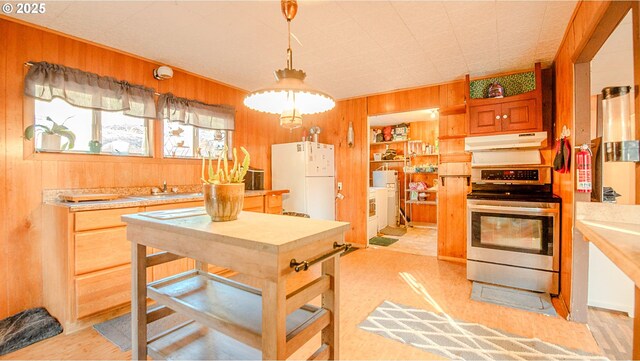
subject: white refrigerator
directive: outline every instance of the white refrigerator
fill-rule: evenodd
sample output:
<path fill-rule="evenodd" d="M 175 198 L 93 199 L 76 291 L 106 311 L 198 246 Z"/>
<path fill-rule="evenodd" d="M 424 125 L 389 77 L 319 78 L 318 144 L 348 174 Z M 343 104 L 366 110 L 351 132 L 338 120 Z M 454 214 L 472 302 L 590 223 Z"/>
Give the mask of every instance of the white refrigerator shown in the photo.
<path fill-rule="evenodd" d="M 289 193 L 283 195 L 283 211 L 288 212 L 295 212 L 308 214 L 312 218 L 318 219 L 335 220 L 335 193 L 334 146 L 307 141 L 272 145 L 271 163 L 272 167 L 272 189 L 288 189 Z"/>

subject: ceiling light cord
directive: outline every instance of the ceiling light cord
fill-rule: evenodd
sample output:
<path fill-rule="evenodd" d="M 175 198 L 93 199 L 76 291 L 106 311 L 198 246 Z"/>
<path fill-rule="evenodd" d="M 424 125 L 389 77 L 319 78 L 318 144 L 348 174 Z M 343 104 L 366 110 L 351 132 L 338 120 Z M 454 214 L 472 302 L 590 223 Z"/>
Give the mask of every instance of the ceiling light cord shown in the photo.
<path fill-rule="evenodd" d="M 287 68 L 291 70 L 292 69 L 293 69 L 293 60 L 291 45 L 291 20 L 287 20 L 288 28 L 288 40 L 287 59 Z"/>

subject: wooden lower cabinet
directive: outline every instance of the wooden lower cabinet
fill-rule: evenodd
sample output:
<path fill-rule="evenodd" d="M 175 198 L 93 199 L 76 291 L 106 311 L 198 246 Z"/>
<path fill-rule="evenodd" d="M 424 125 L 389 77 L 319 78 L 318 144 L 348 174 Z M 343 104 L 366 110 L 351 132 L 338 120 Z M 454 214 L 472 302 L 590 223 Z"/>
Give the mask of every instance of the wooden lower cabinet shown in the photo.
<path fill-rule="evenodd" d="M 116 268 L 81 276 L 75 278 L 75 306 L 77 319 L 80 319 L 112 308 L 130 302 L 131 298 L 131 269 L 130 265 L 116 267 Z"/>
<path fill-rule="evenodd" d="M 202 201 L 193 201 L 140 207 L 131 207 L 111 209 L 70 212 L 68 207 L 49 205 L 44 206 L 45 229 L 53 230 L 43 236 L 43 293 L 44 305 L 54 317 L 60 321 L 66 334 L 71 333 L 129 312 L 131 296 L 131 244 L 126 238 L 126 225 L 119 220 L 122 215 L 151 211 L 196 207 L 204 205 Z M 246 197 L 243 210 L 273 213 L 282 213 L 282 195 L 267 195 Z M 147 269 L 147 281 L 157 280 L 195 268 L 195 262 L 191 259 L 182 259 Z M 209 271 L 224 274 L 227 270 L 211 265 Z M 160 252 L 149 247 L 148 253 Z"/>
<path fill-rule="evenodd" d="M 243 211 L 250 211 L 264 213 L 264 196 L 253 196 L 251 197 L 245 197 L 243 205 Z"/>
<path fill-rule="evenodd" d="M 264 196 L 264 211 L 265 213 L 274 214 L 282 214 L 283 209 L 282 206 L 282 195 L 278 195 L 273 194 Z"/>

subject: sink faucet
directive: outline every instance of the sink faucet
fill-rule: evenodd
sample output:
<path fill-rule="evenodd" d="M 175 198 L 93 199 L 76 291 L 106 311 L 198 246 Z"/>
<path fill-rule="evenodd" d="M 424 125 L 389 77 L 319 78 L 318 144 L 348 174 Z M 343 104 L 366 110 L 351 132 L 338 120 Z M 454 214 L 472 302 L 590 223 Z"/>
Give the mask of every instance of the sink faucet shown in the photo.
<path fill-rule="evenodd" d="M 163 187 L 152 187 L 151 192 L 154 195 L 160 194 L 164 194 L 168 193 L 166 180 L 164 180 L 162 186 Z"/>

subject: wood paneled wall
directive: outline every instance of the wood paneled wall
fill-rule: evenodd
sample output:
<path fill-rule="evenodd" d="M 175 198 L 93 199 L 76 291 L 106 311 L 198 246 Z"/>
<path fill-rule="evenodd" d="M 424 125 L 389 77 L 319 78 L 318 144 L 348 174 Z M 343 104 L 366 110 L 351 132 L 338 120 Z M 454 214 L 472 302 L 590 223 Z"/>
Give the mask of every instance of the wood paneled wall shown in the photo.
<path fill-rule="evenodd" d="M 23 151 L 33 145 L 22 138 L 24 126 L 32 121 L 24 111 L 23 80 L 27 70 L 23 63 L 27 61 L 47 61 L 109 76 L 154 88 L 159 92 L 171 92 L 179 96 L 197 99 L 209 103 L 234 105 L 237 111 L 234 145 L 245 145 L 252 155 L 252 166 L 266 169 L 265 186 L 270 188 L 270 144 L 301 140 L 302 130 L 290 132 L 280 127 L 277 116 L 250 111 L 242 105 L 242 100 L 246 92 L 187 72 L 174 69 L 174 78 L 160 82 L 152 77 L 152 70 L 160 64 L 118 51 L 25 24 L 0 16 L 0 92 L 0 210 L 0 285 L 0 318 L 42 304 L 42 292 L 41 237 L 47 237 L 47 230 L 42 227 L 42 189 L 144 186 L 157 186 L 165 179 L 169 185 L 198 184 L 200 176 L 200 163 L 196 160 L 180 160 L 162 159 L 160 154 L 153 158 L 116 157 L 83 155 L 33 154 Z M 367 159 L 366 98 L 339 101 L 334 111 L 305 119 L 305 127 L 319 125 L 323 129 L 319 140 L 336 146 L 337 180 L 344 183 L 344 199 L 337 202 L 337 219 L 351 222 L 351 230 L 346 237 L 347 242 L 364 243 L 366 235 L 366 223 Z M 348 121 L 353 121 L 356 138 L 355 147 L 347 148 L 346 141 Z M 155 140 L 161 139 L 160 122 L 156 122 Z M 162 149 L 155 145 L 156 155 Z"/>
<path fill-rule="evenodd" d="M 555 128 L 556 134 L 560 134 L 563 126 L 575 131 L 574 108 L 574 62 L 588 41 L 611 1 L 581 1 L 577 6 L 573 17 L 568 26 L 562 43 L 555 60 L 556 90 L 556 111 Z M 554 192 L 562 197 L 561 261 L 561 298 L 569 309 L 571 296 L 572 256 L 572 238 L 574 219 L 574 173 L 573 168 L 571 173 L 565 174 L 554 173 Z M 573 146 L 573 139 L 570 139 Z"/>

